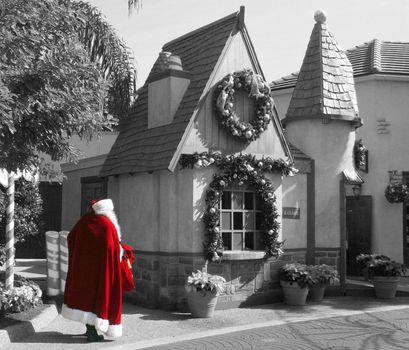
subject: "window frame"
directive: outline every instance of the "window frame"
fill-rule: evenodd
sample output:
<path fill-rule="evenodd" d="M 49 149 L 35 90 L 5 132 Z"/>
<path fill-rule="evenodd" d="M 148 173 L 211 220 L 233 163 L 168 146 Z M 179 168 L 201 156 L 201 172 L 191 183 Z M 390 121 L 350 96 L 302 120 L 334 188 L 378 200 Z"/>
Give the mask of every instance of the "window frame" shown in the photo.
<path fill-rule="evenodd" d="M 218 208 L 220 212 L 219 226 L 222 237 L 226 234 L 229 234 L 231 242 L 230 245 L 231 249 L 226 249 L 226 245 L 224 245 L 224 252 L 257 252 L 264 251 L 263 235 L 263 231 L 260 226 L 257 229 L 257 213 L 262 214 L 262 210 L 260 207 L 262 204 L 262 197 L 259 198 L 259 205 L 257 202 L 257 193 L 254 189 L 247 187 L 241 187 L 233 186 L 223 190 L 223 192 L 220 196 Z M 242 202 L 241 204 L 242 208 L 234 208 L 234 193 L 242 193 Z M 245 193 L 251 193 L 253 202 L 252 209 L 245 209 Z M 235 220 L 234 219 L 234 213 L 242 213 L 242 219 L 241 228 L 234 229 Z M 223 228 L 223 213 L 230 213 L 230 229 Z M 253 248 L 246 248 L 246 233 L 253 233 Z M 223 196 L 230 192 L 231 193 L 230 198 L 230 208 L 223 208 Z M 241 233 L 240 243 L 241 241 L 241 250 L 235 249 L 235 233 Z M 252 224 L 250 228 L 246 223 L 246 218 L 248 213 L 253 214 Z M 261 219 L 260 225 L 263 224 Z"/>

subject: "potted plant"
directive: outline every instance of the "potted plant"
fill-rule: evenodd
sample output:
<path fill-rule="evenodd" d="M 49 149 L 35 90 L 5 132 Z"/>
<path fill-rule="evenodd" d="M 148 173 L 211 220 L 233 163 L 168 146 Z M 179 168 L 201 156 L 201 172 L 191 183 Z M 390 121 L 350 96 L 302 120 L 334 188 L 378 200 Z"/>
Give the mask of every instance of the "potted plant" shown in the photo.
<path fill-rule="evenodd" d="M 368 256 L 364 255 L 357 256 L 357 260 L 364 261 L 368 270 L 368 274 L 374 285 L 375 293 L 378 298 L 388 299 L 394 297 L 396 293 L 397 287 L 400 277 L 406 273 L 406 266 L 402 264 L 392 260 L 388 256 L 373 254 Z"/>
<path fill-rule="evenodd" d="M 284 298 L 284 302 L 289 305 L 304 305 L 309 291 L 309 284 L 311 279 L 310 274 L 308 270 L 307 265 L 299 263 L 290 263 L 282 266 L 279 271 L 280 281 L 281 286 L 283 290 Z"/>
<path fill-rule="evenodd" d="M 334 284 L 339 282 L 339 275 L 337 270 L 333 267 L 325 264 L 319 265 L 311 265 L 307 267 L 310 274 L 309 289 L 309 300 L 314 301 L 320 301 L 323 299 L 326 287 L 326 286 Z"/>
<path fill-rule="evenodd" d="M 192 317 L 203 318 L 212 317 L 217 303 L 218 295 L 224 291 L 224 283 L 227 281 L 222 277 L 217 275 L 213 275 L 197 270 L 197 272 L 193 272 L 188 276 L 185 288 L 187 292 L 187 300 Z"/>
<path fill-rule="evenodd" d="M 356 257 L 357 264 L 358 263 L 359 264 L 362 270 L 365 280 L 372 280 L 373 275 L 373 271 L 370 272 L 368 267 L 371 261 L 375 259 L 386 260 L 391 260 L 388 256 L 380 254 L 361 254 Z"/>

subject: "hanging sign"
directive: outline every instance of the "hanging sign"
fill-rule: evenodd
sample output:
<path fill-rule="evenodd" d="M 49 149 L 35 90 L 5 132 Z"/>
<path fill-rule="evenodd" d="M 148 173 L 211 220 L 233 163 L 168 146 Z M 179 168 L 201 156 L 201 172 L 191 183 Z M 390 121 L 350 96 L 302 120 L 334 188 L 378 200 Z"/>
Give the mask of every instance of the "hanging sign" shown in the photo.
<path fill-rule="evenodd" d="M 282 217 L 288 219 L 300 219 L 300 208 L 292 207 L 283 207 L 283 210 Z"/>

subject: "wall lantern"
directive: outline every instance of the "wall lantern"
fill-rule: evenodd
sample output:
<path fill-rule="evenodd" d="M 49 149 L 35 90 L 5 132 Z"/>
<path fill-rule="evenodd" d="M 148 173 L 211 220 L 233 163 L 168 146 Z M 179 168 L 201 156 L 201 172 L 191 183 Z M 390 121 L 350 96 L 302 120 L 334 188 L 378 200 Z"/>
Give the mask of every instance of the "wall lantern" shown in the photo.
<path fill-rule="evenodd" d="M 352 189 L 354 197 L 358 198 L 360 196 L 361 192 L 361 184 L 357 184 L 353 186 Z"/>

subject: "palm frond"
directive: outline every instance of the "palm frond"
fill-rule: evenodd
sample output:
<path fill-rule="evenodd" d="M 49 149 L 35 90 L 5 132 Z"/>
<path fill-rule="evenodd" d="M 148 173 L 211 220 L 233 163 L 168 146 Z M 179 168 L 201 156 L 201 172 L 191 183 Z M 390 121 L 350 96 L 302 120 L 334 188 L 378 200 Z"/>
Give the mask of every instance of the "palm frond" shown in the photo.
<path fill-rule="evenodd" d="M 92 62 L 96 63 L 102 68 L 105 78 L 111 82 L 111 86 L 109 90 L 109 97 L 107 102 L 108 112 L 118 117 L 120 117 L 127 113 L 129 107 L 132 103 L 136 90 L 136 71 L 132 54 L 130 50 L 118 36 L 115 30 L 106 20 L 102 14 L 98 9 L 87 3 L 82 1 L 62 0 L 67 7 L 71 9 L 76 13 L 79 39 L 88 51 Z M 140 0 L 129 0 L 132 6 L 139 6 Z"/>
<path fill-rule="evenodd" d="M 141 9 L 143 4 L 142 0 L 128 0 L 128 10 L 130 15 L 134 9 L 137 11 L 139 11 L 140 7 Z"/>

